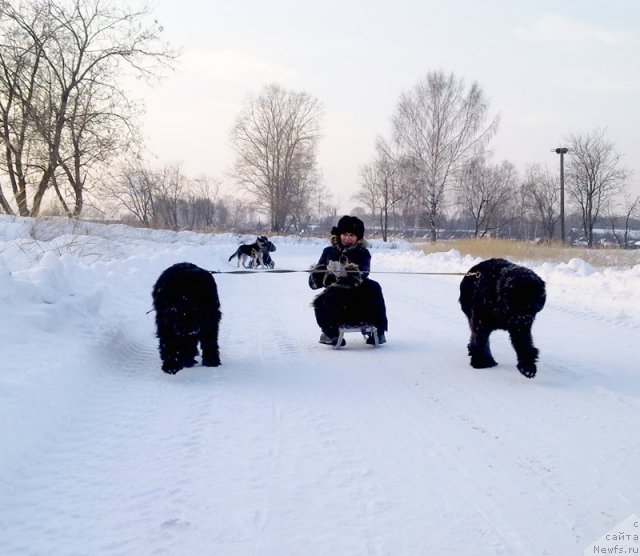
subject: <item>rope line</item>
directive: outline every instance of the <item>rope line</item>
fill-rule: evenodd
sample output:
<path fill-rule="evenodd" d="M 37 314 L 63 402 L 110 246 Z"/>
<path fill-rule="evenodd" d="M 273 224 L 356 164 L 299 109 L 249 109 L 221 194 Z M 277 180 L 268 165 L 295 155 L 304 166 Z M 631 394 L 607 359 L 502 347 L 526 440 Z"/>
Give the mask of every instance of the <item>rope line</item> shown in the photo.
<path fill-rule="evenodd" d="M 268 273 L 278 274 L 291 273 L 325 273 L 327 270 L 311 270 L 280 269 L 260 270 L 248 269 L 246 270 L 218 271 L 208 271 L 214 274 L 245 274 Z M 406 271 L 370 271 L 371 274 L 394 274 L 417 275 L 438 275 L 461 276 L 465 276 L 469 274 L 465 272 L 428 272 Z M 360 271 L 352 270 L 346 270 L 342 272 L 353 273 L 360 273 Z"/>

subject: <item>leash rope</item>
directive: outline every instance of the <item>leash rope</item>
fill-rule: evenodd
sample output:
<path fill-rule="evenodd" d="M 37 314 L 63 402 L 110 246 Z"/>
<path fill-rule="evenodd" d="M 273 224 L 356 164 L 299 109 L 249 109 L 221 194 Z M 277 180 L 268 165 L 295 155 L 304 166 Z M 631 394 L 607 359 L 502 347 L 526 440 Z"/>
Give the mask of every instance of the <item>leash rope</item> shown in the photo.
<path fill-rule="evenodd" d="M 213 274 L 245 274 L 268 273 L 280 274 L 289 273 L 306 273 L 310 274 L 317 273 L 324 273 L 328 271 L 324 270 L 315 270 L 311 269 L 307 270 L 283 269 L 257 270 L 248 269 L 246 270 L 220 271 L 208 271 Z M 462 272 L 430 272 L 398 271 L 368 271 L 372 274 L 395 274 L 418 275 L 439 275 L 462 276 L 466 276 L 470 273 Z M 346 273 L 360 273 L 360 271 L 352 270 L 345 270 Z"/>
<path fill-rule="evenodd" d="M 244 275 L 248 274 L 265 273 L 283 274 L 288 273 L 324 273 L 328 271 L 324 270 L 315 270 L 311 269 L 307 270 L 283 269 L 257 270 L 248 270 L 222 271 L 207 270 L 210 274 L 237 274 Z M 420 272 L 384 271 L 376 271 L 375 274 L 395 274 L 418 275 L 438 275 L 461 276 L 480 276 L 479 272 L 474 273 L 456 272 Z M 350 270 L 346 270 L 347 273 L 358 273 L 361 271 Z M 154 311 L 153 307 L 145 314 L 148 314 Z"/>

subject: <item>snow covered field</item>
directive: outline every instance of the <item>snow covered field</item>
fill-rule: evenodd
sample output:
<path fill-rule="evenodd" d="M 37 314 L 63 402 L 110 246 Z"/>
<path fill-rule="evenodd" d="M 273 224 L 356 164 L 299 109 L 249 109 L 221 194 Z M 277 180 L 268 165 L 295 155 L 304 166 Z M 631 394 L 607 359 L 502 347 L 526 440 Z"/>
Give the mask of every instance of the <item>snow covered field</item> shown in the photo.
<path fill-rule="evenodd" d="M 518 373 L 506 333 L 494 332 L 491 345 L 499 366 L 484 371 L 470 368 L 466 351 L 468 328 L 457 301 L 460 276 L 406 274 L 410 272 L 464 272 L 478 260 L 450 252 L 426 256 L 401 243 L 391 247 L 373 243 L 372 277 L 383 285 L 390 321 L 388 343 L 375 351 L 353 333 L 341 352 L 319 345 L 306 273 L 216 274 L 222 305 L 221 368 L 189 368 L 172 377 L 161 372 L 149 292 L 161 271 L 175 262 L 189 261 L 211 270 L 235 270 L 227 260 L 242 238 L 229 234 L 215 236 L 0 216 L 0 555 L 178 555 L 255 556 L 581 555 L 587 546 L 630 515 L 640 512 L 640 379 L 638 347 L 640 336 L 640 264 L 625 270 L 597 270 L 576 258 L 568 264 L 528 264 L 547 281 L 548 302 L 534 325 L 534 339 L 541 352 L 537 378 L 530 381 Z M 274 237 L 276 268 L 305 270 L 316 261 L 326 240 Z"/>

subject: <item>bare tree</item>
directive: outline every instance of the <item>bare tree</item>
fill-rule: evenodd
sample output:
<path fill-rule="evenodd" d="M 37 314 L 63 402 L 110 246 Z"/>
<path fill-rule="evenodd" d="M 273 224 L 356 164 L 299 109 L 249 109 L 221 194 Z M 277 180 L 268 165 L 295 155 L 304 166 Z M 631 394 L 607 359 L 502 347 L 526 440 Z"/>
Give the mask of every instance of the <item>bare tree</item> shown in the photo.
<path fill-rule="evenodd" d="M 403 228 L 414 228 L 414 236 L 418 234 L 418 229 L 422 227 L 420 219 L 424 219 L 426 213 L 424 209 L 422 193 L 422 181 L 416 164 L 409 158 L 403 155 L 399 155 L 398 168 L 399 171 L 398 182 L 400 186 L 400 198 L 397 205 L 400 215 Z"/>
<path fill-rule="evenodd" d="M 116 87 L 125 71 L 147 78 L 155 77 L 158 66 L 172 59 L 173 55 L 160 40 L 161 28 L 157 22 L 145 23 L 150 11 L 146 8 L 137 11 L 121 9 L 105 0 L 33 0 L 16 5 L 5 0 L 0 0 L 0 9 L 3 18 L 0 30 L 0 134 L 5 146 L 3 168 L 8 175 L 18 212 L 22 215 L 38 215 L 44 196 L 60 166 L 69 181 L 73 208 L 66 207 L 70 214 L 80 214 L 83 205 L 82 192 L 86 184 L 86 171 L 95 161 L 105 162 L 116 152 L 114 136 L 123 129 L 119 124 L 129 125 L 130 113 L 121 111 L 127 97 Z M 4 210 L 11 209 L 3 193 L 0 201 Z M 55 184 L 57 196 L 63 201 L 63 191 Z"/>
<path fill-rule="evenodd" d="M 515 169 L 512 164 L 506 161 L 499 165 L 488 166 L 482 156 L 469 161 L 461 170 L 457 182 L 457 199 L 463 213 L 471 218 L 474 228 L 474 237 L 483 236 L 504 226 L 511 219 L 511 215 L 507 209 L 514 195 L 513 183 L 515 176 Z"/>
<path fill-rule="evenodd" d="M 290 192 L 288 202 L 289 207 L 288 214 L 288 221 L 285 216 L 285 224 L 284 231 L 287 233 L 292 226 L 295 231 L 300 231 L 303 225 L 308 223 L 310 219 L 310 212 L 312 196 L 314 190 L 319 184 L 319 175 L 314 167 L 310 172 L 305 165 L 293 173 L 288 189 Z"/>
<path fill-rule="evenodd" d="M 123 93 L 114 94 L 114 88 L 107 90 L 96 85 L 96 81 L 88 81 L 74 91 L 69 104 L 69 110 L 63 130 L 59 151 L 59 168 L 66 179 L 68 193 L 63 193 L 57 186 L 56 171 L 53 175 L 52 184 L 60 202 L 69 216 L 79 216 L 83 210 L 85 193 L 88 189 L 87 181 L 91 174 L 99 172 L 120 154 L 139 142 L 138 133 L 134 115 L 137 111 L 133 104 L 125 98 Z M 66 208 L 66 200 L 73 203 L 73 207 Z"/>
<path fill-rule="evenodd" d="M 489 189 L 487 171 L 483 158 L 477 158 L 468 162 L 460 171 L 457 186 L 457 203 L 461 208 L 462 214 L 470 217 L 474 227 L 473 236 L 478 237 L 482 225 L 486 222 L 488 214 L 488 194 L 485 190 Z"/>
<path fill-rule="evenodd" d="M 376 140 L 376 155 L 372 162 L 363 166 L 360 171 L 361 185 L 356 197 L 363 202 L 378 221 L 381 228 L 383 241 L 387 242 L 390 215 L 397 203 L 401 202 L 403 195 L 403 190 L 400 184 L 401 165 L 397 156 L 393 154 L 391 148 L 381 137 Z"/>
<path fill-rule="evenodd" d="M 542 225 L 545 241 L 549 242 L 553 239 L 556 226 L 560 218 L 560 191 L 559 178 L 550 174 L 548 170 L 544 170 L 538 165 L 531 165 L 526 169 L 523 183 L 523 187 Z"/>
<path fill-rule="evenodd" d="M 631 221 L 636 218 L 640 217 L 640 196 L 632 197 L 627 193 L 625 193 L 622 200 L 617 208 L 622 211 L 621 218 L 616 218 L 610 211 L 609 216 L 610 224 L 613 236 L 620 247 L 626 249 L 630 248 L 631 244 L 630 230 L 631 228 Z M 616 225 L 616 220 L 622 220 L 621 230 Z"/>
<path fill-rule="evenodd" d="M 6 169 L 12 192 L 19 214 L 28 216 L 27 185 L 35 176 L 39 169 L 39 161 L 46 156 L 45 150 L 36 133 L 33 106 L 38 101 L 37 82 L 40 68 L 44 63 L 43 45 L 41 41 L 34 42 L 21 26 L 15 16 L 15 10 L 7 1 L 1 1 L 0 6 L 0 13 L 2 17 L 0 29 L 0 132 L 4 147 L 4 153 L 2 167 Z M 29 18 L 35 33 L 46 38 L 47 25 L 43 16 L 44 8 L 34 6 Z M 0 184 L 0 204 L 6 213 L 13 214 L 13 209 Z"/>
<path fill-rule="evenodd" d="M 116 202 L 116 210 L 123 207 L 127 213 L 133 216 L 135 220 L 147 228 L 155 224 L 154 202 L 157 195 L 157 177 L 154 172 L 144 166 L 138 160 L 124 166 L 113 180 L 107 180 L 101 189 L 103 195 L 108 199 Z"/>
<path fill-rule="evenodd" d="M 354 198 L 362 202 L 369 213 L 375 217 L 379 212 L 381 204 L 378 188 L 378 177 L 376 174 L 375 161 L 364 165 L 360 169 L 360 181 L 361 185 Z"/>
<path fill-rule="evenodd" d="M 321 106 L 318 100 L 303 92 L 288 91 L 276 83 L 265 87 L 260 94 L 249 97 L 231 132 L 231 144 L 237 154 L 235 165 L 235 178 L 253 197 L 257 207 L 269 216 L 271 230 L 280 231 L 285 229 L 287 218 L 300 211 L 300 205 L 309 202 L 308 191 L 317 181 L 317 150 L 320 133 Z"/>
<path fill-rule="evenodd" d="M 184 203 L 189 185 L 189 181 L 183 173 L 179 164 L 165 166 L 161 171 L 157 173 L 157 181 L 155 188 L 157 195 L 154 200 L 154 214 L 161 227 L 176 230 L 181 228 L 182 219 L 181 217 L 184 213 Z"/>
<path fill-rule="evenodd" d="M 628 176 L 628 171 L 621 166 L 621 155 L 617 153 L 613 144 L 605 138 L 604 130 L 596 130 L 590 133 L 579 135 L 571 135 L 568 141 L 570 157 L 567 167 L 567 189 L 568 193 L 581 213 L 584 234 L 589 247 L 593 247 L 593 229 L 602 211 L 607 205 L 612 196 L 619 192 Z"/>
<path fill-rule="evenodd" d="M 327 220 L 333 222 L 338 212 L 338 205 L 335 201 L 333 194 L 323 183 L 319 182 L 311 189 L 310 202 L 310 211 L 313 217 L 319 224 Z"/>
<path fill-rule="evenodd" d="M 202 176 L 192 182 L 190 190 L 187 195 L 188 221 L 189 221 L 188 228 L 192 230 L 203 228 L 207 229 L 211 229 L 217 226 L 220 220 L 220 211 L 222 203 L 220 199 L 220 183 L 205 176 Z"/>
<path fill-rule="evenodd" d="M 432 241 L 437 240 L 437 223 L 444 206 L 446 189 L 465 162 L 480 154 L 497 129 L 498 117 L 493 118 L 489 124 L 485 125 L 488 115 L 488 102 L 478 84 L 474 82 L 466 92 L 463 80 L 457 79 L 454 74 L 446 75 L 443 71 L 431 72 L 411 90 L 401 95 L 393 120 L 394 138 L 402 155 L 415 166 L 422 205 L 427 212 Z"/>
<path fill-rule="evenodd" d="M 512 216 L 507 226 L 507 236 L 514 239 L 529 241 L 532 237 L 536 237 L 537 220 L 532 218 L 533 210 L 533 206 L 529 195 L 527 189 L 519 178 L 514 178 L 513 191 L 513 195 L 509 205 L 512 211 Z"/>

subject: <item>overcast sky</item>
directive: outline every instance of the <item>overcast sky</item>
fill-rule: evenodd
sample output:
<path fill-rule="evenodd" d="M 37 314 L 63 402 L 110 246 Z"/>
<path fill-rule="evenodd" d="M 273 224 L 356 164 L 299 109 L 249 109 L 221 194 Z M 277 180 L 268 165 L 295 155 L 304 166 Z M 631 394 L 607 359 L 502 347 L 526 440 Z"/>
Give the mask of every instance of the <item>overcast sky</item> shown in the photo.
<path fill-rule="evenodd" d="M 527 163 L 536 162 L 557 170 L 560 161 L 552 149 L 561 145 L 569 133 L 585 133 L 601 127 L 623 156 L 625 166 L 636 173 L 629 181 L 633 192 L 640 195 L 640 3 L 636 0 L 526 0 L 325 0 L 321 2 L 298 0 L 156 0 L 154 13 L 164 26 L 167 39 L 182 52 L 176 71 L 159 85 L 142 93 L 147 108 L 145 131 L 148 147 L 163 162 L 181 162 L 187 175 L 205 174 L 231 184 L 226 174 L 234 161 L 228 134 L 248 92 L 257 92 L 271 82 L 318 97 L 324 106 L 323 134 L 318 161 L 325 181 L 344 211 L 358 204 L 351 199 L 359 185 L 359 167 L 372 158 L 375 136 L 389 134 L 390 120 L 401 92 L 411 88 L 430 71 L 443 69 L 470 83 L 477 80 L 491 102 L 491 114 L 500 114 L 500 128 L 492 143 L 495 162 L 510 159 L 521 172 Z"/>

